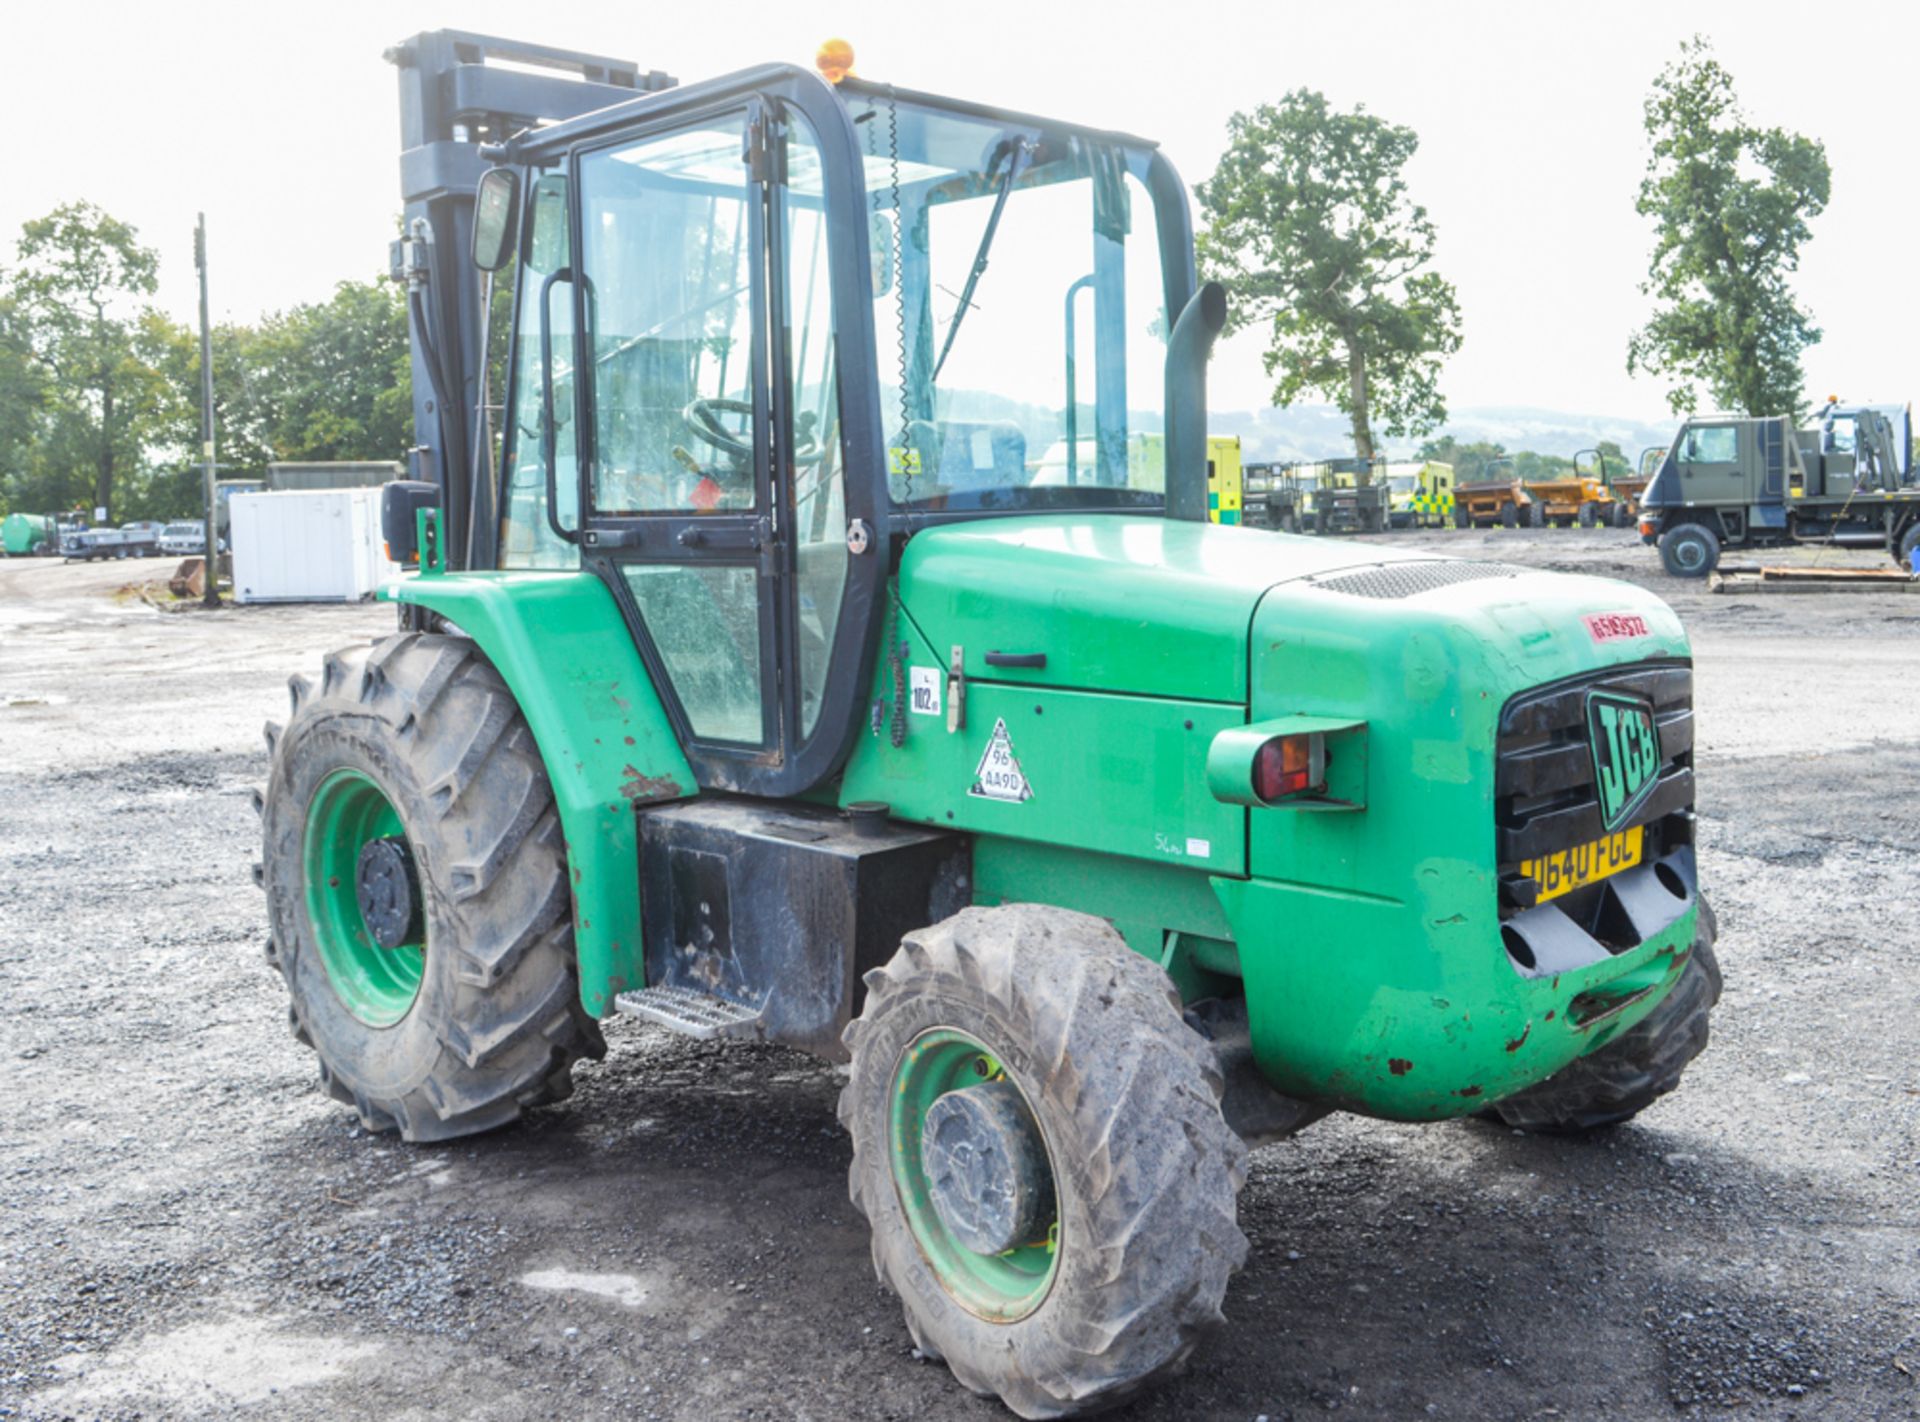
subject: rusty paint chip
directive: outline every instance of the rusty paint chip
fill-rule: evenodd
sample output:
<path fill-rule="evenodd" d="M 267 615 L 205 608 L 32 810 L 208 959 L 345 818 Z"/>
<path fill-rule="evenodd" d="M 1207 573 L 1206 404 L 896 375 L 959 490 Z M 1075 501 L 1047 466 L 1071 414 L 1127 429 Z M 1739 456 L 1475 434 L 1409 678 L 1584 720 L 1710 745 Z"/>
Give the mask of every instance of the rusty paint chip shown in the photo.
<path fill-rule="evenodd" d="M 676 798 L 683 793 L 677 782 L 668 776 L 648 776 L 629 763 L 623 768 L 621 792 L 631 803 L 643 803 Z"/>
<path fill-rule="evenodd" d="M 1412 1068 L 1413 1064 L 1409 1059 L 1391 1058 L 1388 1063 L 1390 1072 L 1396 1077 L 1406 1075 Z"/>
<path fill-rule="evenodd" d="M 1464 1098 L 1473 1098 L 1482 1095 L 1483 1088 L 1478 1085 L 1473 1085 L 1459 1090 L 1454 1094 Z"/>
<path fill-rule="evenodd" d="M 1507 1041 L 1505 1050 L 1510 1053 L 1516 1052 L 1525 1042 L 1530 1034 L 1531 1028 L 1530 1021 L 1518 1038 Z"/>

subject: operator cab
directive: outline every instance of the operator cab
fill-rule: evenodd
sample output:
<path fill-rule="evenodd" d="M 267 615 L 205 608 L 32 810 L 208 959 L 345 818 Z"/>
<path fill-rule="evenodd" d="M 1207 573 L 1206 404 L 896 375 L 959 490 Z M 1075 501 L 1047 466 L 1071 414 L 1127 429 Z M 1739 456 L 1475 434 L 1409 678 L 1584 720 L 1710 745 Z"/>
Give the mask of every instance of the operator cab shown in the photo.
<path fill-rule="evenodd" d="M 1160 512 L 1166 505 L 1165 387 L 1169 332 L 1194 290 L 1187 208 L 1177 175 L 1152 146 L 1136 139 L 862 82 L 774 66 L 653 94 L 521 136 L 504 149 L 514 179 L 492 185 L 496 200 L 518 205 L 517 232 L 491 265 L 517 268 L 501 448 L 499 564 L 505 570 L 593 569 L 614 589 L 704 786 L 796 794 L 832 772 L 860 726 L 892 558 L 905 534 L 936 522 L 1047 510 Z"/>

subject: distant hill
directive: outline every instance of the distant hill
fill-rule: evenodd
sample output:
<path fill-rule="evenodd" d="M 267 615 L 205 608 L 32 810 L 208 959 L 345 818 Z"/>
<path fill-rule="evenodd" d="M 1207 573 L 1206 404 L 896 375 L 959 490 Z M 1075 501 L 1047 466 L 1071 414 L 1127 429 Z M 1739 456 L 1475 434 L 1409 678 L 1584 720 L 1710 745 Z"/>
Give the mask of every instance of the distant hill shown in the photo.
<path fill-rule="evenodd" d="M 1452 435 L 1460 442 L 1493 441 L 1509 449 L 1567 456 L 1612 439 L 1633 459 L 1644 446 L 1669 444 L 1678 423 L 1675 419 L 1648 421 L 1520 407 L 1470 407 L 1454 411 L 1451 419 L 1432 436 Z M 1335 406 L 1302 404 L 1285 409 L 1209 412 L 1209 433 L 1240 436 L 1245 460 L 1278 462 L 1336 457 L 1352 453 L 1349 421 Z M 1421 441 L 1385 441 L 1386 452 L 1397 457 L 1413 454 Z"/>

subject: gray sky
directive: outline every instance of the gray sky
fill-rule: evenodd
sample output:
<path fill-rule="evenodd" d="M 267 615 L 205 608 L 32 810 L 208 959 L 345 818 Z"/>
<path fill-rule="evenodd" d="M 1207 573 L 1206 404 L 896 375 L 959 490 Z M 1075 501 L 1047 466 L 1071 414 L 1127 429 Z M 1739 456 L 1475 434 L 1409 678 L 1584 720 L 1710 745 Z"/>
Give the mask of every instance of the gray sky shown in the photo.
<path fill-rule="evenodd" d="M 864 76 L 1131 131 L 1161 141 L 1189 184 L 1209 174 L 1231 113 L 1304 85 L 1413 127 L 1423 140 L 1408 180 L 1439 228 L 1437 268 L 1458 286 L 1466 340 L 1443 380 L 1453 406 L 1518 405 L 1658 420 L 1665 408 L 1661 385 L 1625 374 L 1624 343 L 1646 308 L 1637 290 L 1651 238 L 1631 206 L 1646 154 L 1639 109 L 1651 78 L 1689 33 L 1709 35 L 1753 118 L 1822 139 L 1833 167 L 1834 198 L 1806 251 L 1797 288 L 1826 335 L 1806 358 L 1811 396 L 1907 401 L 1920 389 L 1910 249 L 1920 210 L 1911 185 L 1915 125 L 1907 76 L 1920 27 L 1912 4 L 1615 3 L 1138 3 L 795 4 L 788 0 L 649 6 L 593 0 L 546 8 L 488 0 L 159 5 L 68 2 L 8 7 L 0 79 L 17 131 L 0 190 L 0 262 L 24 220 L 83 196 L 134 223 L 163 256 L 162 304 L 184 320 L 195 310 L 190 238 L 195 210 L 206 210 L 215 265 L 215 315 L 241 318 L 326 295 L 336 280 L 380 273 L 398 202 L 395 76 L 380 51 L 416 31 L 444 25 L 611 54 L 691 80 L 771 59 L 808 64 L 821 38 L 849 37 Z M 1216 407 L 1249 409 L 1268 403 L 1256 336 L 1223 347 L 1211 375 Z"/>

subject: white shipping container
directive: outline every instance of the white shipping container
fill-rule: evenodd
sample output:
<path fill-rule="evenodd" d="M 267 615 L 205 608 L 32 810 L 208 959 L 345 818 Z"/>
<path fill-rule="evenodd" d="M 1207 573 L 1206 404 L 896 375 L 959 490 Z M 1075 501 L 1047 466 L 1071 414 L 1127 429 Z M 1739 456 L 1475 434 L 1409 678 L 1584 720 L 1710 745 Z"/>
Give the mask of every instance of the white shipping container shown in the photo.
<path fill-rule="evenodd" d="M 355 601 L 370 598 L 380 586 L 401 576 L 401 567 L 386 558 L 380 520 L 381 488 L 369 487 L 234 494 L 229 501 L 234 594 L 236 602 Z"/>

